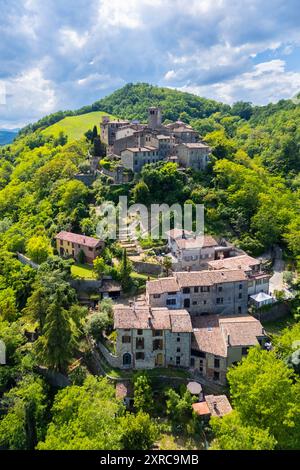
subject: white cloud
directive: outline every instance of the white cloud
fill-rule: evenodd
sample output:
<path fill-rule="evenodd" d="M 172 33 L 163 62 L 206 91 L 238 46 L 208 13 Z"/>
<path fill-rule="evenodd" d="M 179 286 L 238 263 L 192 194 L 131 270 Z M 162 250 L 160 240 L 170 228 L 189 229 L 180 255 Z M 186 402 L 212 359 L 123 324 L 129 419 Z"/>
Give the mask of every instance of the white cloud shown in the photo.
<path fill-rule="evenodd" d="M 73 49 L 81 49 L 87 44 L 89 37 L 88 33 L 86 32 L 82 34 L 76 31 L 68 28 L 64 28 L 60 30 L 60 39 L 61 43 L 60 50 L 63 54 L 71 53 Z"/>
<path fill-rule="evenodd" d="M 27 118 L 29 112 L 36 118 L 50 113 L 54 111 L 57 105 L 56 93 L 53 84 L 48 80 L 44 78 L 41 68 L 36 67 L 25 71 L 18 76 L 11 78 L 5 82 L 6 94 L 6 103 L 0 107 L 0 121 L 7 123 L 14 123 L 15 127 L 24 122 L 24 118 Z"/>
<path fill-rule="evenodd" d="M 121 80 L 123 79 L 117 77 L 113 77 L 108 74 L 103 74 L 95 73 L 87 76 L 78 80 L 77 79 L 77 84 L 81 87 L 87 87 L 92 86 L 97 90 L 103 90 L 108 89 L 114 86 L 120 86 L 124 85 L 124 80 Z"/>
<path fill-rule="evenodd" d="M 300 88 L 300 72 L 286 71 L 285 62 L 279 59 L 267 62 L 259 63 L 249 72 L 244 73 L 230 80 L 205 86 L 190 85 L 179 88 L 184 91 L 189 91 L 193 93 L 223 101 L 230 104 L 241 99 L 251 101 L 256 104 L 266 104 L 269 102 L 275 102 L 283 98 L 289 99 L 298 92 Z"/>

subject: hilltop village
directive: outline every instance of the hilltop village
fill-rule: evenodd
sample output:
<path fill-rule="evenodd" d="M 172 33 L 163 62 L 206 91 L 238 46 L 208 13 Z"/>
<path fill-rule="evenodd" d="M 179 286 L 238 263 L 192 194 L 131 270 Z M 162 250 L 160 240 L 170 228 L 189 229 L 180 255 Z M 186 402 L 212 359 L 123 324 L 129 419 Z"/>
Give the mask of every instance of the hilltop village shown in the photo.
<path fill-rule="evenodd" d="M 264 261 L 252 257 L 223 238 L 206 234 L 198 238 L 191 232 L 176 228 L 167 232 L 164 248 L 157 254 L 142 249 L 135 233 L 128 238 L 120 236 L 119 242 L 134 270 L 148 277 L 144 290 L 134 297 L 125 294 L 120 283 L 108 276 L 102 276 L 99 287 L 102 298 L 111 298 L 113 302 L 113 327 L 116 334 L 113 355 L 108 348 L 107 340 L 98 344 L 100 352 L 109 365 L 124 370 L 139 370 L 170 367 L 189 370 L 200 383 L 210 383 L 221 386 L 226 384 L 226 373 L 229 367 L 241 360 L 251 346 L 260 345 L 264 348 L 267 338 L 258 316 L 249 314 L 258 311 L 264 306 L 271 305 L 276 301 L 270 291 L 269 278 Z M 145 165 L 163 161 L 176 163 L 182 171 L 190 168 L 196 171 L 204 171 L 209 162 L 211 149 L 190 126 L 180 121 L 163 125 L 161 108 L 151 107 L 148 113 L 148 124 L 123 120 L 111 120 L 105 115 L 100 125 L 102 142 L 106 145 L 106 156 L 96 161 L 99 174 L 110 175 L 115 183 L 125 182 L 129 171 L 132 178 L 140 172 Z M 56 236 L 57 252 L 63 257 L 73 257 L 77 262 L 82 256 L 87 264 L 96 263 L 106 245 L 103 240 L 68 232 L 61 232 Z M 108 171 L 106 164 L 111 162 L 117 165 Z M 164 266 L 168 267 L 166 276 Z"/>
<path fill-rule="evenodd" d="M 297 179 L 292 168 L 285 186 L 281 176 L 261 161 L 275 155 L 266 136 L 273 127 L 273 108 L 252 109 L 256 124 L 239 116 L 241 105 L 232 108 L 178 92 L 141 85 L 126 87 L 107 101 L 64 117 L 64 112 L 49 116 L 24 130 L 14 143 L 1 149 L 0 177 L 0 449 L 145 449 L 266 449 L 299 447 L 299 310 L 297 206 Z M 179 224 L 181 213 L 195 212 L 204 205 L 205 225 L 198 231 L 196 222 Z M 103 206 L 113 207 L 118 217 L 110 219 L 102 212 Z M 152 206 L 161 207 L 152 232 Z M 257 144 L 268 147 L 256 158 Z M 265 113 L 272 117 L 262 132 Z M 280 103 L 276 112 L 279 124 L 282 111 Z M 127 212 L 122 207 L 123 198 L 127 201 Z M 250 107 L 242 104 L 242 115 Z"/>

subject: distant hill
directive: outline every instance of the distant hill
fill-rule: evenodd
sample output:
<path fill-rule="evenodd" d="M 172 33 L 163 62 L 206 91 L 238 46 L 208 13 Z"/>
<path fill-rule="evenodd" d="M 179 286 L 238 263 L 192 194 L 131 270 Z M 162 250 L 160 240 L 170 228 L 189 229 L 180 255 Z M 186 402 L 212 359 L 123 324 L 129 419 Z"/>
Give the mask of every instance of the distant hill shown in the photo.
<path fill-rule="evenodd" d="M 19 129 L 14 129 L 10 130 L 4 129 L 0 129 L 0 145 L 5 145 L 9 144 L 14 140 L 17 135 L 19 131 Z"/>
<path fill-rule="evenodd" d="M 92 129 L 96 124 L 99 131 L 100 122 L 103 116 L 108 114 L 100 111 L 95 112 L 91 112 L 86 114 L 82 114 L 77 116 L 71 116 L 67 117 L 52 125 L 41 132 L 48 135 L 58 136 L 60 132 L 64 132 L 68 137 L 68 142 L 81 138 L 87 130 Z"/>

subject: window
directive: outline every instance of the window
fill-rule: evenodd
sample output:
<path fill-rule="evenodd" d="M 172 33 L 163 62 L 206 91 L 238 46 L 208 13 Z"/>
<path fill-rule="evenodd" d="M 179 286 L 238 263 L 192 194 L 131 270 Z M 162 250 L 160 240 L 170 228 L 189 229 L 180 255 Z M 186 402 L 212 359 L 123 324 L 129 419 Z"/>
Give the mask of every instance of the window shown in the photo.
<path fill-rule="evenodd" d="M 184 289 L 183 287 L 183 294 L 189 294 L 190 292 L 190 288 L 189 287 L 185 287 Z"/>
<path fill-rule="evenodd" d="M 144 338 L 136 338 L 136 349 L 144 349 Z"/>
<path fill-rule="evenodd" d="M 216 368 L 220 368 L 220 359 L 216 358 L 214 360 L 214 367 Z"/>
<path fill-rule="evenodd" d="M 176 305 L 176 299 L 168 299 L 167 298 L 166 305 L 170 306 L 171 305 Z"/>
<path fill-rule="evenodd" d="M 190 299 L 184 299 L 184 308 L 189 308 L 190 306 Z"/>
<path fill-rule="evenodd" d="M 179 366 L 181 361 L 181 360 L 180 356 L 176 356 L 176 365 Z"/>
<path fill-rule="evenodd" d="M 192 303 L 193 305 L 197 305 L 197 301 L 193 301 Z"/>
<path fill-rule="evenodd" d="M 153 341 L 153 351 L 159 350 L 163 350 L 163 340 L 161 339 L 156 339 L 154 340 Z"/>
<path fill-rule="evenodd" d="M 131 343 L 131 337 L 129 336 L 122 336 L 122 343 L 125 344 Z"/>
<path fill-rule="evenodd" d="M 62 247 L 63 243 L 63 240 L 60 240 L 60 244 Z"/>
<path fill-rule="evenodd" d="M 242 293 L 239 293 L 239 294 L 238 298 L 241 299 L 242 299 Z"/>
<path fill-rule="evenodd" d="M 222 292 L 223 288 L 224 287 L 220 286 L 218 288 L 218 292 Z"/>
<path fill-rule="evenodd" d="M 239 284 L 239 288 L 240 290 L 244 287 L 243 286 L 242 284 Z"/>
<path fill-rule="evenodd" d="M 192 367 L 196 366 L 195 365 L 195 358 L 192 357 L 190 361 L 191 368 Z"/>
<path fill-rule="evenodd" d="M 137 352 L 136 355 L 136 359 L 137 361 L 142 360 L 146 359 L 145 358 L 145 356 L 144 352 Z"/>
<path fill-rule="evenodd" d="M 199 287 L 194 287 L 194 293 L 198 293 L 199 291 Z"/>
<path fill-rule="evenodd" d="M 238 313 L 241 313 L 242 311 L 241 307 L 239 305 L 238 309 Z"/>
<path fill-rule="evenodd" d="M 208 286 L 201 286 L 201 292 L 210 292 L 210 287 Z"/>
<path fill-rule="evenodd" d="M 91 253 L 93 250 L 93 248 L 89 247 L 88 249 Z"/>
<path fill-rule="evenodd" d="M 153 298 L 157 299 L 161 297 L 160 294 L 155 294 L 154 293 Z"/>
<path fill-rule="evenodd" d="M 219 381 L 220 375 L 220 373 L 216 371 L 214 371 L 214 375 L 213 379 L 216 381 Z"/>
<path fill-rule="evenodd" d="M 244 356 L 248 354 L 248 348 L 247 347 L 243 347 L 242 350 L 242 355 Z"/>
<path fill-rule="evenodd" d="M 163 336 L 163 331 L 161 330 L 153 330 L 152 336 L 153 335 L 154 337 L 158 337 Z"/>
<path fill-rule="evenodd" d="M 142 335 L 143 334 L 143 330 L 139 329 L 137 331 L 137 335 Z"/>
<path fill-rule="evenodd" d="M 180 342 L 180 337 L 177 337 L 177 342 Z"/>
<path fill-rule="evenodd" d="M 217 298 L 216 301 L 217 299 L 217 304 L 223 304 L 223 298 Z"/>
<path fill-rule="evenodd" d="M 180 353 L 181 352 L 181 348 L 179 347 L 177 347 L 177 353 Z"/>
<path fill-rule="evenodd" d="M 206 299 L 205 301 L 204 299 L 203 304 L 206 305 L 207 303 Z"/>

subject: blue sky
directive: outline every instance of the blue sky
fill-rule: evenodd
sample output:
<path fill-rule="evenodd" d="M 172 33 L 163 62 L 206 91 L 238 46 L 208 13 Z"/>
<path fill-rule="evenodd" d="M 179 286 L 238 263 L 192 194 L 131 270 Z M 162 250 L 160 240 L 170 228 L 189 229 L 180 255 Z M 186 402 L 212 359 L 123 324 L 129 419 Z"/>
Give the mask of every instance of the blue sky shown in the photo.
<path fill-rule="evenodd" d="M 145 81 L 150 83 L 189 91 L 199 95 L 229 103 L 242 99 L 257 104 L 262 104 L 293 96 L 300 90 L 300 15 L 299 0 L 101 0 L 0 0 L 0 127 L 18 127 L 60 109 L 74 109 L 93 102 L 129 82 Z"/>

